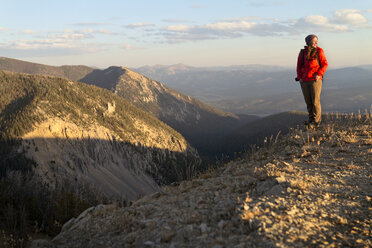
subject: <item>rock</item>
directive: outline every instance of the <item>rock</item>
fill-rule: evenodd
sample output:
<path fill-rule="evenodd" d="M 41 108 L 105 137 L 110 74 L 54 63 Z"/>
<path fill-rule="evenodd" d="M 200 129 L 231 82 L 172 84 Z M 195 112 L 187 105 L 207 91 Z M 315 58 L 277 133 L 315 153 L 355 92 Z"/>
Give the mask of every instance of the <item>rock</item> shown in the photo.
<path fill-rule="evenodd" d="M 55 247 L 51 241 L 47 240 L 34 240 L 32 243 L 30 248 L 55 248 Z"/>
<path fill-rule="evenodd" d="M 268 195 L 271 195 L 278 196 L 283 193 L 284 190 L 282 186 L 280 185 L 276 185 L 274 186 L 269 190 L 265 193 Z"/>
<path fill-rule="evenodd" d="M 286 151 L 284 152 L 288 155 L 291 155 L 292 153 L 291 147 L 290 146 L 286 146 L 284 151 Z"/>
<path fill-rule="evenodd" d="M 208 229 L 208 227 L 206 223 L 202 223 L 200 226 L 200 229 L 203 234 L 206 233 L 207 233 Z"/>
<path fill-rule="evenodd" d="M 147 247 L 154 247 L 155 246 L 155 242 L 151 241 L 148 241 L 144 242 L 144 245 Z"/>
<path fill-rule="evenodd" d="M 278 183 L 276 181 L 272 179 L 269 179 L 262 182 L 259 182 L 256 188 L 256 191 L 258 195 L 261 195 L 268 191 L 276 184 Z"/>
<path fill-rule="evenodd" d="M 223 220 L 222 220 L 218 222 L 217 226 L 221 231 L 223 229 L 225 225 L 225 221 Z"/>
<path fill-rule="evenodd" d="M 162 231 L 161 236 L 161 240 L 162 242 L 166 242 L 166 243 L 170 242 L 175 235 L 176 235 L 175 231 L 168 229 L 166 229 Z"/>
<path fill-rule="evenodd" d="M 283 176 L 279 176 L 281 177 L 277 177 L 275 178 L 278 183 L 280 184 L 286 182 L 286 178 Z"/>

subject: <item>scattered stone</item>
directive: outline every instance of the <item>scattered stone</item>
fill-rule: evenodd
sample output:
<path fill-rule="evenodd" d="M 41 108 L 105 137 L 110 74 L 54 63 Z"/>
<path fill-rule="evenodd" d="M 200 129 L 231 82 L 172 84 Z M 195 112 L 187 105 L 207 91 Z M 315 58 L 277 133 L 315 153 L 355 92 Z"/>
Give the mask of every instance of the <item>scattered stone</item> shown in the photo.
<path fill-rule="evenodd" d="M 281 177 L 277 177 L 276 180 L 279 184 L 286 182 L 286 178 L 283 176 L 279 176 Z"/>
<path fill-rule="evenodd" d="M 208 231 L 208 227 L 207 224 L 203 223 L 200 225 L 200 229 L 203 234 L 207 232 Z"/>

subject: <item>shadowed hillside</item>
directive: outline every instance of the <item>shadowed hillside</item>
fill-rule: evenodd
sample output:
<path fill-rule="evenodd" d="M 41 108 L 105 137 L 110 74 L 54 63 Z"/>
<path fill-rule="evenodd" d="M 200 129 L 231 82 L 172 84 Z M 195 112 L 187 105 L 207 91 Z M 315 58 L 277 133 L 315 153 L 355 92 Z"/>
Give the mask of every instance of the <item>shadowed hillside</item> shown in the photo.
<path fill-rule="evenodd" d="M 279 135 L 284 135 L 288 133 L 291 128 L 295 128 L 303 125 L 303 121 L 307 119 L 307 113 L 294 111 L 292 112 L 286 112 L 269 116 L 250 122 L 244 126 L 235 131 L 230 135 L 226 137 L 221 141 L 220 146 L 221 151 L 224 151 L 228 155 L 232 157 L 234 153 L 243 152 L 251 149 L 251 147 L 256 145 L 261 146 L 268 141 L 277 139 Z"/>
<path fill-rule="evenodd" d="M 372 163 L 372 143 L 371 114 L 362 116 L 327 116 L 327 124 L 316 130 L 307 130 L 295 129 L 278 140 L 268 143 L 262 148 L 247 154 L 245 158 L 230 162 L 222 168 L 202 175 L 197 179 L 182 182 L 179 186 L 165 187 L 158 192 L 143 198 L 124 208 L 113 205 L 101 205 L 88 209 L 76 219 L 72 219 L 63 226 L 61 233 L 50 241 L 38 240 L 33 243 L 33 248 L 50 247 L 131 247 L 314 247 L 372 247 L 371 218 L 372 189 L 371 185 Z"/>

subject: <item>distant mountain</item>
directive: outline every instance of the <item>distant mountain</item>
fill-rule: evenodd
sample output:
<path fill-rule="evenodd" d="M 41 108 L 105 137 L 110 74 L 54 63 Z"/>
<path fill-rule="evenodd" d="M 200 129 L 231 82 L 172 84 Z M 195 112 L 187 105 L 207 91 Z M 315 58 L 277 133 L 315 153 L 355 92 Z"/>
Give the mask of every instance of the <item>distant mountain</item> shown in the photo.
<path fill-rule="evenodd" d="M 0 71 L 0 179 L 15 171 L 22 172 L 30 171 L 51 189 L 55 188 L 66 183 L 73 186 L 79 183 L 91 184 L 106 194 L 120 196 L 126 199 L 132 199 L 156 190 L 158 184 L 166 184 L 187 178 L 201 164 L 197 153 L 180 134 L 151 115 L 135 107 L 122 98 L 107 90 L 86 84 L 50 76 L 31 75 Z"/>
<path fill-rule="evenodd" d="M 0 57 L 0 70 L 5 70 L 15 72 L 25 73 L 32 74 L 41 74 L 54 76 L 67 78 L 76 81 L 82 78 L 87 74 L 93 71 L 95 69 L 85 66 L 81 65 L 73 66 L 68 65 L 60 66 L 59 67 L 40 64 L 28 62 L 20 60 L 2 57 Z"/>
<path fill-rule="evenodd" d="M 190 71 L 194 71 L 198 70 L 198 68 L 185 65 L 181 63 L 177 64 L 171 65 L 165 65 L 143 66 L 139 68 L 131 68 L 133 71 L 146 75 L 151 78 L 156 78 L 167 75 L 170 75 L 182 72 Z M 157 80 L 161 81 L 160 79 Z"/>
<path fill-rule="evenodd" d="M 181 63 L 170 65 L 164 65 L 144 66 L 137 68 L 131 68 L 132 70 L 158 80 L 158 76 L 169 75 L 189 71 L 231 71 L 235 70 L 254 71 L 279 71 L 286 70 L 289 68 L 280 66 L 268 65 L 253 64 L 247 65 L 240 65 L 222 66 L 200 67 L 189 66 Z"/>
<path fill-rule="evenodd" d="M 201 153 L 214 156 L 215 154 L 215 147 L 220 139 L 234 130 L 251 120 L 258 119 L 254 116 L 239 116 L 218 110 L 207 105 L 194 98 L 185 95 L 165 86 L 161 83 L 151 79 L 124 67 L 110 67 L 104 70 L 95 70 L 80 81 L 111 90 L 128 101 L 140 108 L 152 114 L 172 127 L 183 135 L 192 145 L 198 149 Z"/>
<path fill-rule="evenodd" d="M 245 114 L 268 115 L 285 111 L 299 110 L 300 111 L 306 111 L 306 107 L 302 93 L 299 88 L 298 91 L 294 92 L 258 97 L 244 98 L 211 102 L 209 104 L 225 111 L 236 113 Z M 321 97 L 322 111 L 325 112 L 343 112 L 347 113 L 368 110 L 372 107 L 372 84 L 369 86 L 359 86 L 351 88 L 345 88 L 337 89 L 332 85 L 328 85 L 328 81 L 324 81 Z"/>
<path fill-rule="evenodd" d="M 140 67 L 133 70 L 151 78 L 162 82 L 168 86 L 203 101 L 213 101 L 230 99 L 251 96 L 259 96 L 267 94 L 272 94 L 278 92 L 285 92 L 284 88 L 288 89 L 291 85 L 287 78 L 293 78 L 293 72 L 287 68 L 277 66 L 255 65 L 247 65 L 220 67 L 186 67 L 186 69 L 178 70 L 174 68 L 180 67 L 176 65 L 166 66 Z M 277 84 L 272 85 L 273 81 Z"/>
<path fill-rule="evenodd" d="M 135 70 L 162 82 L 166 85 L 179 91 L 208 103 L 212 102 L 232 100 L 243 98 L 250 99 L 254 101 L 272 96 L 294 92 L 299 92 L 300 88 L 298 84 L 293 80 L 296 76 L 295 66 L 290 69 L 286 68 L 265 66 L 253 66 L 248 66 L 217 68 L 199 68 L 195 67 L 188 70 L 173 70 L 173 73 L 164 73 L 169 70 L 165 67 L 159 68 L 155 67 L 149 68 L 139 68 Z M 336 69 L 330 69 L 326 72 L 324 80 L 324 87 L 328 89 L 335 89 L 367 87 L 371 87 L 372 77 L 371 65 L 366 65 L 359 67 L 348 67 Z M 259 111 L 243 111 L 238 112 L 254 114 L 259 113 Z M 355 92 L 350 91 L 349 98 Z M 269 114 L 279 112 L 275 111 L 269 111 Z M 279 113 L 286 110 L 280 108 Z M 278 108 L 274 104 L 273 108 Z M 222 105 L 213 105 L 217 107 Z M 337 110 L 342 112 L 342 109 Z M 223 109 L 228 110 L 228 108 Z"/>

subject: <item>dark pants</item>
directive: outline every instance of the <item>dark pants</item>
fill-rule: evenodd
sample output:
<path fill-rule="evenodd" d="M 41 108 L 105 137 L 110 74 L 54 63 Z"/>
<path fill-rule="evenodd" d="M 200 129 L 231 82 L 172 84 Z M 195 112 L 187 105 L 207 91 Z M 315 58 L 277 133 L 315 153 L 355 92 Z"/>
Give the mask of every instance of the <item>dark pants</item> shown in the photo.
<path fill-rule="evenodd" d="M 305 101 L 307 106 L 307 110 L 309 115 L 309 122 L 321 123 L 321 110 L 320 97 L 322 85 L 322 80 L 317 80 L 319 81 L 313 81 L 303 82 L 301 83 L 301 87 Z"/>

